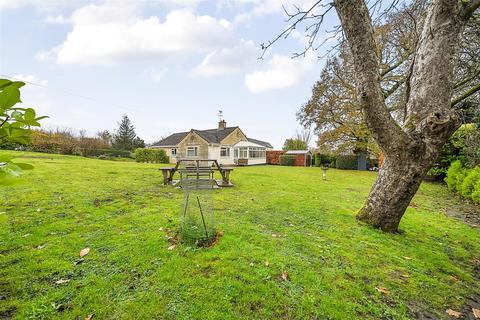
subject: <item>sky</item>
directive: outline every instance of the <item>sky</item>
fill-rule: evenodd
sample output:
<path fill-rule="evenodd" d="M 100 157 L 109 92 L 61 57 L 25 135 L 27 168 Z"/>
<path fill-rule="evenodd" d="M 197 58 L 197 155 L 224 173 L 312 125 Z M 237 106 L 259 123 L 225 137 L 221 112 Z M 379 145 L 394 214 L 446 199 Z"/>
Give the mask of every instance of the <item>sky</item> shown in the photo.
<path fill-rule="evenodd" d="M 38 114 L 50 116 L 42 122 L 44 128 L 60 127 L 86 130 L 91 136 L 101 130 L 114 130 L 123 113 L 131 119 L 139 136 L 150 143 L 175 132 L 216 127 L 218 110 L 222 110 L 228 126 L 239 126 L 248 137 L 268 141 L 277 149 L 301 127 L 296 118 L 296 111 L 308 100 L 313 85 L 319 76 L 324 60 L 318 58 L 321 53 L 309 53 L 304 57 L 292 59 L 292 54 L 303 50 L 306 40 L 300 29 L 286 39 L 281 39 L 261 58 L 260 44 L 271 40 L 288 25 L 282 6 L 293 11 L 293 4 L 305 9 L 312 4 L 312 0 L 223 0 L 219 1 L 185 0 L 0 0 L 0 77 L 9 77 L 29 82 L 22 90 L 22 105 L 35 108 Z M 338 24 L 336 15 L 332 14 L 326 19 L 325 28 Z"/>

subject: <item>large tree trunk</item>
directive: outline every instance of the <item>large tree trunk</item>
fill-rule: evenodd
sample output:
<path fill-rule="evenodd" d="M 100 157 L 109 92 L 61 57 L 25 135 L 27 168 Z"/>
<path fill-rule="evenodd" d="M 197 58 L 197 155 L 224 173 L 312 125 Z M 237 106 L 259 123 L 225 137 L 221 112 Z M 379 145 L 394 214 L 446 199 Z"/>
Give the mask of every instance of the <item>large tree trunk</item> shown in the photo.
<path fill-rule="evenodd" d="M 357 219 L 365 222 L 376 228 L 389 232 L 396 232 L 401 219 L 411 200 L 417 191 L 420 185 L 422 180 L 429 168 L 429 164 L 419 164 L 407 158 L 401 160 L 386 157 L 383 165 L 379 172 L 377 179 L 362 209 L 357 213 Z"/>
<path fill-rule="evenodd" d="M 480 6 L 480 0 L 473 0 L 460 2 L 456 0 L 432 0 L 414 55 L 412 73 L 407 85 L 407 118 L 404 126 L 400 127 L 388 112 L 380 83 L 380 71 L 372 23 L 367 6 L 363 0 L 335 0 L 334 4 L 339 15 L 347 41 L 352 52 L 357 79 L 357 88 L 366 122 L 374 137 L 385 155 L 385 162 L 364 206 L 357 215 L 358 219 L 366 222 L 374 227 L 390 232 L 396 232 L 401 218 L 443 145 L 460 124 L 459 118 L 449 106 L 453 90 L 453 59 L 459 34 L 474 10 Z"/>

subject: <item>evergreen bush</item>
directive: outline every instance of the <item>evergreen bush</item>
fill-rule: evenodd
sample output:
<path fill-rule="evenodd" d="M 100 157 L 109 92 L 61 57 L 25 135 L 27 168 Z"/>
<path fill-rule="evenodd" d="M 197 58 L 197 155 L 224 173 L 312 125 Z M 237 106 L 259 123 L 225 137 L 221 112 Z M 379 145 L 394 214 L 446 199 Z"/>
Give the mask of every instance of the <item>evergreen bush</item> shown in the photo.
<path fill-rule="evenodd" d="M 279 157 L 279 161 L 280 165 L 285 166 L 294 166 L 295 162 L 296 156 L 292 155 L 280 155 Z"/>
<path fill-rule="evenodd" d="M 466 172 L 466 175 L 462 183 L 458 188 L 459 192 L 463 197 L 472 199 L 472 195 L 476 184 L 480 181 L 480 167 L 476 167 Z"/>
<path fill-rule="evenodd" d="M 326 166 L 330 166 L 334 160 L 335 160 L 333 156 L 328 154 L 317 153 L 316 155 L 315 153 L 315 160 L 314 165 L 317 167 Z"/>
<path fill-rule="evenodd" d="M 153 149 L 141 148 L 137 148 L 134 153 L 134 157 L 137 162 L 158 163 L 169 163 L 169 158 L 166 154 L 166 152 L 162 149 Z"/>
<path fill-rule="evenodd" d="M 445 183 L 446 182 L 449 189 L 456 192 L 457 175 L 459 175 L 463 170 L 462 164 L 460 160 L 455 160 L 451 165 L 447 171 L 447 175 L 445 179 Z"/>
<path fill-rule="evenodd" d="M 458 192 L 461 196 L 474 201 L 475 202 L 480 203 L 480 166 L 470 169 L 466 169 L 462 167 L 460 160 L 458 160 L 453 162 L 447 172 L 447 176 L 445 180 L 450 190 Z"/>
<path fill-rule="evenodd" d="M 338 155 L 335 162 L 336 164 L 336 168 L 341 169 L 353 170 L 357 170 L 358 168 L 358 163 L 357 156 L 355 155 Z"/>

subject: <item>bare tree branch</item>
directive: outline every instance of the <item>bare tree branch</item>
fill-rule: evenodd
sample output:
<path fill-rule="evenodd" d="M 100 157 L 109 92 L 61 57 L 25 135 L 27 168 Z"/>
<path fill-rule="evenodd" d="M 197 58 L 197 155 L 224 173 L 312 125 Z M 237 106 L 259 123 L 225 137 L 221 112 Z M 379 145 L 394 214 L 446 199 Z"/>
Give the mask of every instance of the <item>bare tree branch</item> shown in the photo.
<path fill-rule="evenodd" d="M 451 104 L 452 107 L 461 102 L 472 95 L 479 91 L 480 91 L 480 83 L 478 83 L 463 94 L 452 101 Z"/>
<path fill-rule="evenodd" d="M 467 3 L 465 3 L 463 8 L 460 13 L 460 15 L 466 22 L 480 6 L 480 0 L 471 0 Z"/>
<path fill-rule="evenodd" d="M 408 138 L 403 131 L 388 112 L 380 85 L 380 78 L 378 60 L 375 50 L 376 46 L 374 38 L 374 33 L 368 9 L 362 0 L 335 0 L 335 6 L 338 13 L 352 53 L 354 58 L 354 64 L 358 79 L 361 104 L 364 111 L 365 119 L 375 138 L 378 142 L 381 148 L 388 153 L 395 154 L 399 145 L 390 142 L 394 141 L 403 141 L 407 142 Z"/>

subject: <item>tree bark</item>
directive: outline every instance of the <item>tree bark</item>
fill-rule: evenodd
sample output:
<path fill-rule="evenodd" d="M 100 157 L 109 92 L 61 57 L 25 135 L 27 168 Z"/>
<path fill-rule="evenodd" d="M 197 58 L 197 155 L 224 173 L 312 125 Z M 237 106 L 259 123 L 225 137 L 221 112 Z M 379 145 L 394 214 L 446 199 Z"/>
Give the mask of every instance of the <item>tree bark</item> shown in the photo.
<path fill-rule="evenodd" d="M 396 158 L 386 157 L 376 180 L 364 205 L 357 215 L 357 219 L 367 223 L 375 228 L 388 232 L 396 232 L 402 217 L 404 213 L 418 189 L 423 179 L 431 166 L 431 161 L 417 161 L 417 159 L 412 159 L 406 154 L 402 157 Z"/>
<path fill-rule="evenodd" d="M 396 123 L 388 112 L 380 85 L 379 59 L 376 55 L 373 27 L 367 6 L 363 0 L 335 0 L 334 5 L 340 18 L 343 30 L 354 58 L 354 64 L 357 75 L 357 88 L 366 122 L 374 137 L 385 155 L 385 160 L 374 185 L 362 209 L 357 214 L 358 219 L 386 232 L 396 232 L 403 215 L 429 169 L 447 140 L 460 125 L 459 117 L 450 106 L 453 90 L 453 60 L 459 35 L 467 20 L 480 5 L 480 0 L 473 0 L 461 2 L 457 0 L 432 0 L 414 55 L 412 71 L 409 84 L 411 89 L 407 97 L 407 116 L 405 124 L 402 128 Z"/>

